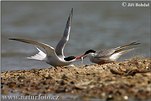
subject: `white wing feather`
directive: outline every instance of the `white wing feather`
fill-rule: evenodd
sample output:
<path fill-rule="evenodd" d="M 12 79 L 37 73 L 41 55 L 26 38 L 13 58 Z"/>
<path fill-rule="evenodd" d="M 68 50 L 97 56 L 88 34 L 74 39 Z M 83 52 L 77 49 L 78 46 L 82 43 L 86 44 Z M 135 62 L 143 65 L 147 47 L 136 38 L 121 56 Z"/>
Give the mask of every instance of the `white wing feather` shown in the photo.
<path fill-rule="evenodd" d="M 31 59 L 40 60 L 45 60 L 46 58 L 46 54 L 41 50 L 37 47 L 36 47 L 39 52 L 33 56 L 27 57 L 27 59 Z"/>

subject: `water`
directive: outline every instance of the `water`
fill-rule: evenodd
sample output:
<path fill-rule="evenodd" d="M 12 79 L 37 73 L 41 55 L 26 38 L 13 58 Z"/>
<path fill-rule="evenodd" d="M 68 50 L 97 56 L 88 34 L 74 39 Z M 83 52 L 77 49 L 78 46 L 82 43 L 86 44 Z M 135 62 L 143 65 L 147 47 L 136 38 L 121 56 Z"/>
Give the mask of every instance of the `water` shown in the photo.
<path fill-rule="evenodd" d="M 43 62 L 31 60 L 27 60 L 25 57 L 35 54 L 37 51 L 33 46 L 26 44 L 18 42 L 8 40 L 9 37 L 15 37 L 28 38 L 40 41 L 48 44 L 55 47 L 62 36 L 67 18 L 71 9 L 74 8 L 74 14 L 72 22 L 72 26 L 70 39 L 65 49 L 65 56 L 74 55 L 78 55 L 83 53 L 89 49 L 93 49 L 98 50 L 104 48 L 113 48 L 126 43 L 133 41 L 138 41 L 142 43 L 140 47 L 136 50 L 120 58 L 124 59 L 139 55 L 147 57 L 150 57 L 151 42 L 150 39 L 151 35 L 150 30 L 151 26 L 150 25 L 150 7 L 122 7 L 122 2 L 59 2 L 61 1 L 55 2 L 27 2 L 17 1 L 15 2 L 2 2 L 2 36 L 1 34 L 2 49 L 1 51 L 2 59 L 1 63 L 2 71 L 23 69 L 42 68 L 47 68 L 51 66 Z M 87 58 L 85 61 L 84 59 L 84 64 L 90 64 Z M 81 65 L 81 62 L 76 62 L 75 65 Z"/>

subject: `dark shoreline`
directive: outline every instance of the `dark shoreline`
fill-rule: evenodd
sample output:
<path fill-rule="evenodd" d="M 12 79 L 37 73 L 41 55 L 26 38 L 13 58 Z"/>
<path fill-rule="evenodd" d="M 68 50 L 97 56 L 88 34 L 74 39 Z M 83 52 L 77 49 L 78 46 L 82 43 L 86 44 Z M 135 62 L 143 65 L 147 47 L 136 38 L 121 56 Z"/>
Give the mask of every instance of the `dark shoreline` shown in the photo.
<path fill-rule="evenodd" d="M 101 65 L 88 65 L 76 67 L 62 67 L 52 68 L 42 69 L 20 70 L 2 72 L 1 75 L 1 84 L 2 94 L 7 96 L 10 92 L 13 93 L 19 92 L 20 94 L 27 95 L 49 94 L 53 93 L 60 94 L 60 93 L 67 94 L 74 94 L 79 95 L 84 98 L 97 98 L 109 100 L 109 99 L 117 101 L 120 100 L 127 100 L 130 98 L 138 99 L 140 100 L 144 100 L 151 99 L 151 58 L 135 58 L 120 62 L 112 63 Z"/>

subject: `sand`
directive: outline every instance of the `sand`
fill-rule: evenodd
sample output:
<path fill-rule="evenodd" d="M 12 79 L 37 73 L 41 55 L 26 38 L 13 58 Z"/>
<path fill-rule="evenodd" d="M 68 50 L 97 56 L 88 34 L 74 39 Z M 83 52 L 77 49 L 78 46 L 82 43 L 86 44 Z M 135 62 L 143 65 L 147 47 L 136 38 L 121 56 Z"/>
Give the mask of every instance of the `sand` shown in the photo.
<path fill-rule="evenodd" d="M 2 94 L 4 95 L 8 95 L 11 93 L 19 93 L 25 95 L 51 94 L 67 94 L 78 95 L 82 98 L 80 99 L 100 98 L 98 99 L 113 100 L 117 101 L 120 100 L 127 100 L 131 99 L 138 100 L 144 100 L 151 99 L 151 58 L 147 58 L 139 57 L 135 58 L 134 58 L 120 62 L 110 63 L 102 65 L 92 64 L 93 65 L 74 66 L 70 67 L 72 66 L 56 67 L 58 68 L 51 67 L 44 69 L 19 70 L 10 71 L 2 72 L 1 75 L 1 82 Z"/>

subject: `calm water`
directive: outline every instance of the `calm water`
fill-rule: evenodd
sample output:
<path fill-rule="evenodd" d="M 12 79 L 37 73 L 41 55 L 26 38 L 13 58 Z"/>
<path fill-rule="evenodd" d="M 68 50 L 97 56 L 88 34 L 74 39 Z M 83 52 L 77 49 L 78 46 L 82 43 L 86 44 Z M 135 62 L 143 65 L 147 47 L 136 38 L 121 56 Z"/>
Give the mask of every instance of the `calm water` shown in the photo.
<path fill-rule="evenodd" d="M 48 44 L 55 47 L 58 42 L 62 36 L 67 18 L 71 9 L 74 8 L 74 14 L 72 22 L 72 26 L 70 39 L 65 49 L 65 53 L 67 56 L 72 55 L 78 55 L 84 52 L 89 49 L 93 49 L 98 50 L 102 48 L 113 48 L 120 45 L 133 41 L 138 41 L 142 43 L 140 47 L 136 50 L 120 58 L 122 59 L 120 60 L 129 58 L 133 56 L 141 56 L 150 57 L 151 42 L 150 39 L 151 35 L 150 30 L 151 26 L 150 25 L 151 21 L 150 12 L 151 7 L 122 7 L 122 2 L 2 2 L 2 33 L 1 37 L 2 41 L 2 49 L 1 53 L 2 57 L 2 71 L 11 70 L 24 69 L 39 68 L 43 68 L 41 67 L 47 68 L 51 66 L 43 62 L 31 60 L 27 60 L 25 57 L 35 54 L 38 51 L 31 45 L 22 43 L 8 40 L 9 37 L 15 37 L 28 38 L 40 41 Z M 84 62 L 84 64 L 90 63 L 87 58 Z M 75 65 L 81 65 L 81 62 L 76 62 Z"/>

